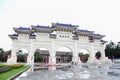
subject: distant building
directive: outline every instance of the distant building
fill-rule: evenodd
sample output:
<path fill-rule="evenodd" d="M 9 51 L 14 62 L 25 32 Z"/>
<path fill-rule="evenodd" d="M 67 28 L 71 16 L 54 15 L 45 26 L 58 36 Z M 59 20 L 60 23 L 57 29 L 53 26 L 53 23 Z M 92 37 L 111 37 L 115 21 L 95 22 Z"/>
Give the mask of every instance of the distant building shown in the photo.
<path fill-rule="evenodd" d="M 101 39 L 104 37 L 105 37 L 105 35 L 95 34 L 94 31 L 90 31 L 86 30 L 78 29 L 79 25 L 66 24 L 60 23 L 52 23 L 52 25 L 51 27 L 47 26 L 35 25 L 37 26 L 32 25 L 31 28 L 20 27 L 18 28 L 13 28 L 16 33 L 8 36 L 12 39 L 12 52 L 11 57 L 8 61 L 8 63 L 17 63 L 17 58 L 16 54 L 17 50 L 25 48 L 28 52 L 27 59 L 27 64 L 31 64 L 34 63 L 34 52 L 39 48 L 46 48 L 48 50 L 49 54 L 49 63 L 51 63 L 55 64 L 56 62 L 56 58 L 57 50 L 61 47 L 65 47 L 70 49 L 71 51 L 72 57 L 72 61 L 75 62 L 79 63 L 81 62 L 78 55 L 79 55 L 81 49 L 84 49 L 88 51 L 90 56 L 88 62 L 94 62 L 95 57 L 95 53 L 99 51 L 100 51 L 102 55 L 101 60 L 100 62 L 104 61 L 105 57 L 104 48 L 104 44 L 107 42 Z"/>

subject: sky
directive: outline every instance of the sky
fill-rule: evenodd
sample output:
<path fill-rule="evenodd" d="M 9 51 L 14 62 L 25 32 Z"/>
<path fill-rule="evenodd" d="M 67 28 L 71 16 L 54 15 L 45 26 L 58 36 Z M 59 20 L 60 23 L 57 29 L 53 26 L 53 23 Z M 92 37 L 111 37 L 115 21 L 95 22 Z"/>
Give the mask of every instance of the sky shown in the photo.
<path fill-rule="evenodd" d="M 100 33 L 98 34 L 106 35 L 106 37 L 102 39 L 108 41 L 119 42 L 120 40 L 120 33 L 119 29 L 120 25 L 120 1 L 118 0 L 0 0 L 0 42 L 0 49 L 1 47 L 6 50 L 7 50 L 11 49 L 12 41 L 8 36 L 9 34 L 13 34 L 15 33 L 13 29 L 13 27 L 29 27 L 32 25 L 38 25 L 51 26 L 51 23 L 54 22 L 66 23 L 67 24 L 79 25 L 79 29 L 83 29 L 93 31 L 97 34 Z"/>

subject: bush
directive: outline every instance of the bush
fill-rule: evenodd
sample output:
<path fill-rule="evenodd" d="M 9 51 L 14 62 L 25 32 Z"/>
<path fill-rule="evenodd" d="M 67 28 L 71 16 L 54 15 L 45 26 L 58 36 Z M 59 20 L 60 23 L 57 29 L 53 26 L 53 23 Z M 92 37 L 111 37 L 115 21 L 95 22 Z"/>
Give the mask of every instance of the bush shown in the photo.
<path fill-rule="evenodd" d="M 88 59 L 88 57 L 84 55 L 85 56 L 80 57 L 80 60 L 84 63 L 86 63 Z"/>
<path fill-rule="evenodd" d="M 13 69 L 17 68 L 20 68 L 24 66 L 23 64 L 14 64 L 10 66 L 12 67 L 10 68 L 15 68 Z"/>
<path fill-rule="evenodd" d="M 0 73 L 6 72 L 11 70 L 14 69 L 20 68 L 24 66 L 23 64 L 16 64 L 10 65 L 0 64 Z"/>
<path fill-rule="evenodd" d="M 0 67 L 0 73 L 6 72 L 12 69 L 10 68 L 12 67 L 6 66 L 2 67 Z"/>
<path fill-rule="evenodd" d="M 95 55 L 96 59 L 98 59 L 99 60 L 101 56 L 101 52 L 99 50 L 98 53 L 97 51 Z"/>
<path fill-rule="evenodd" d="M 2 64 L 0 64 L 0 68 L 6 66 L 8 65 Z"/>
<path fill-rule="evenodd" d="M 79 54 L 79 55 L 81 62 L 86 63 L 89 57 L 89 54 Z"/>

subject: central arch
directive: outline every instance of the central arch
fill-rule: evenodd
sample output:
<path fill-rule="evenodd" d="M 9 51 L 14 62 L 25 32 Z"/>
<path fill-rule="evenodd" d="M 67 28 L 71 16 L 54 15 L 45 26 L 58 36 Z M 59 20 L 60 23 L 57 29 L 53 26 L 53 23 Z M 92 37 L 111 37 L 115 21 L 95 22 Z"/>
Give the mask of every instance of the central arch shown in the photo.
<path fill-rule="evenodd" d="M 56 59 L 56 63 L 67 63 L 72 61 L 73 53 L 71 48 L 64 46 L 62 46 L 56 49 L 56 55 L 55 53 Z"/>
<path fill-rule="evenodd" d="M 37 48 L 34 53 L 34 63 L 49 63 L 49 55 L 50 57 L 49 50 L 47 48 L 41 47 L 43 48 Z"/>

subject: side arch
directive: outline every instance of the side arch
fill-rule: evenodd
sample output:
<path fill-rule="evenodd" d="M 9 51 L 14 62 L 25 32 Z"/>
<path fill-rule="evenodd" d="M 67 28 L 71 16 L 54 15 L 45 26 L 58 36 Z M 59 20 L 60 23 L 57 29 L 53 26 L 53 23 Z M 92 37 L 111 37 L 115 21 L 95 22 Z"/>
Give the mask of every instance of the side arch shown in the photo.
<path fill-rule="evenodd" d="M 19 47 L 17 48 L 16 48 L 15 52 L 16 58 L 16 62 L 19 63 L 27 63 L 28 53 L 29 55 L 29 49 L 25 47 Z"/>
<path fill-rule="evenodd" d="M 89 49 L 85 48 L 79 48 L 78 52 L 78 56 L 81 62 L 84 63 L 88 62 L 88 61 L 92 55 L 91 54 Z"/>

